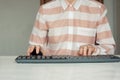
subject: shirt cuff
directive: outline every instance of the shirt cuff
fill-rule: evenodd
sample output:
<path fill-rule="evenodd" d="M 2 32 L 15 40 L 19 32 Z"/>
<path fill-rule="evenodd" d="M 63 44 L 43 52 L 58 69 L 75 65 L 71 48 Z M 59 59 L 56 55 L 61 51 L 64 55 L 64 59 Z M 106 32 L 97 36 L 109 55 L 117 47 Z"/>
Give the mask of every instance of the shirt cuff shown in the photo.
<path fill-rule="evenodd" d="M 96 49 L 96 51 L 92 54 L 95 55 L 106 55 L 105 51 L 107 51 L 105 49 L 99 46 L 96 46 L 94 45 Z"/>
<path fill-rule="evenodd" d="M 34 42 L 29 41 L 29 44 L 32 45 L 43 47 L 43 44 L 39 44 Z"/>

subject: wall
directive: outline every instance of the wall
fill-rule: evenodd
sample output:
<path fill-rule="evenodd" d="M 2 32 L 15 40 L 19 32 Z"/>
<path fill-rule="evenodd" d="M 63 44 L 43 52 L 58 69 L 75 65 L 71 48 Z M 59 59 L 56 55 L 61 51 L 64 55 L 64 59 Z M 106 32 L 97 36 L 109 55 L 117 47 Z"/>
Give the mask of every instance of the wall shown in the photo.
<path fill-rule="evenodd" d="M 120 24 L 119 20 L 120 22 L 120 0 L 111 0 L 107 1 L 109 0 L 104 0 L 106 6 L 108 10 L 108 15 L 107 15 L 110 23 L 113 34 L 114 37 L 116 42 L 116 54 L 120 54 L 120 48 L 119 50 L 120 46 L 120 35 L 119 37 L 120 33 L 120 30 L 119 32 L 120 28 L 119 26 Z"/>
<path fill-rule="evenodd" d="M 28 46 L 28 42 L 31 31 L 34 23 L 35 17 L 39 7 L 39 2 L 40 4 L 39 0 L 0 0 L 0 55 L 16 55 L 25 54 L 26 52 L 26 50 Z"/>
<path fill-rule="evenodd" d="M 107 16 L 111 27 L 113 34 L 114 32 L 114 27 L 115 23 L 114 25 L 114 20 L 113 17 L 114 19 L 114 14 L 113 9 L 114 11 L 113 7 L 114 9 L 113 4 L 113 0 L 104 0 L 104 3 L 108 11 Z"/>
<path fill-rule="evenodd" d="M 114 19 L 115 26 L 114 29 L 115 34 L 116 46 L 116 53 L 119 54 L 120 54 L 120 26 L 119 28 L 120 22 L 120 0 L 114 0 L 113 4 L 114 2 L 114 11 L 113 11 L 115 16 Z"/>

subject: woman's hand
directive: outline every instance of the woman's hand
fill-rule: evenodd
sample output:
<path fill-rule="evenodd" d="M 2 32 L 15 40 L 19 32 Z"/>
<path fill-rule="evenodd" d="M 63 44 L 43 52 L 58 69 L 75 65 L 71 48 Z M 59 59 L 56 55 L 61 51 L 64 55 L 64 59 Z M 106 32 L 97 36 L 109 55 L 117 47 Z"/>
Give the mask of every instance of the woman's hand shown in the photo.
<path fill-rule="evenodd" d="M 80 47 L 79 54 L 81 56 L 89 56 L 93 54 L 93 53 L 97 51 L 96 50 L 95 46 L 91 45 L 84 45 Z"/>
<path fill-rule="evenodd" d="M 28 47 L 27 54 L 29 57 L 30 55 L 33 51 L 35 48 L 36 50 L 37 55 L 39 53 L 41 49 L 40 46 L 31 45 Z"/>

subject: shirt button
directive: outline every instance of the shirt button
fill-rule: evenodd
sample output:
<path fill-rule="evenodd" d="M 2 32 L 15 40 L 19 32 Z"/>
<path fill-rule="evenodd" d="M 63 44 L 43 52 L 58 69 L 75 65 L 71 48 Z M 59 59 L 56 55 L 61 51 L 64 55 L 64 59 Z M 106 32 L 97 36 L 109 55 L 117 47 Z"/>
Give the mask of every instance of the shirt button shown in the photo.
<path fill-rule="evenodd" d="M 71 7 L 72 7 L 72 5 L 68 5 Z"/>

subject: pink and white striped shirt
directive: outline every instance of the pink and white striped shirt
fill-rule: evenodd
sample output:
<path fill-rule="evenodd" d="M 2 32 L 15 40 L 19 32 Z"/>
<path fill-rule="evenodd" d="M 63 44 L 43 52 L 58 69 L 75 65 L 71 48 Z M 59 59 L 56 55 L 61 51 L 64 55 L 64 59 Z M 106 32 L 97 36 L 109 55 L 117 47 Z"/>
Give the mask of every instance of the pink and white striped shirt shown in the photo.
<path fill-rule="evenodd" d="M 115 41 L 114 41 L 106 15 L 107 11 L 104 5 L 96 1 L 92 0 L 75 0 L 77 1 L 73 3 L 75 4 L 70 4 L 65 0 L 54 0 L 52 1 L 47 3 L 41 6 L 36 17 L 35 25 L 34 25 L 32 33 L 29 41 L 30 45 L 40 45 L 41 49 L 46 53 L 43 55 L 70 55 L 77 56 L 81 45 L 85 45 L 90 44 L 94 45 L 97 49 L 98 50 L 94 53 L 92 54 L 100 54 L 98 55 L 105 54 L 114 54 Z M 98 45 L 94 44 L 97 43 Z"/>

